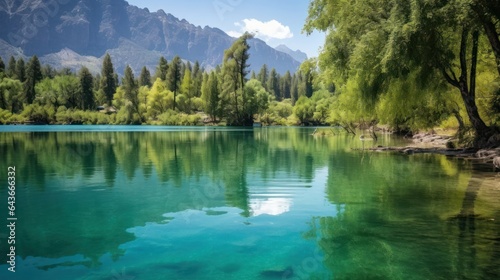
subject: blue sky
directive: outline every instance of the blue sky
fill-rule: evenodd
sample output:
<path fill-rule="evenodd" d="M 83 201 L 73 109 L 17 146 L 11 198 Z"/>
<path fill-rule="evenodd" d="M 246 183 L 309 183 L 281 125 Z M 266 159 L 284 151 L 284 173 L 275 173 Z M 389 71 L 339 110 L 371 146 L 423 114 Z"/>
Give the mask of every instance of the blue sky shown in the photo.
<path fill-rule="evenodd" d="M 161 9 L 181 19 L 185 19 L 195 25 L 216 27 L 235 37 L 245 31 L 252 31 L 261 39 L 267 42 L 270 46 L 274 47 L 283 43 L 293 50 L 299 49 L 304 52 L 310 57 L 318 56 L 318 49 L 323 46 L 325 34 L 316 32 L 308 36 L 302 33 L 302 28 L 306 18 L 309 2 L 308 0 L 298 0 L 294 1 L 286 0 L 189 0 L 182 1 L 175 0 L 126 0 L 131 4 L 142 8 L 146 7 L 152 12 Z"/>

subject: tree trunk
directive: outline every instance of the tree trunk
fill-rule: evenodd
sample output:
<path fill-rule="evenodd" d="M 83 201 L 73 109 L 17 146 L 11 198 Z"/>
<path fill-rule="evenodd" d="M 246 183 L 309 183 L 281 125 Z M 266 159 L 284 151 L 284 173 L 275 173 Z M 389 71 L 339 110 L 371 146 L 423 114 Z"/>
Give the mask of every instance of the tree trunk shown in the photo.
<path fill-rule="evenodd" d="M 460 62 L 461 74 L 458 80 L 452 70 L 449 71 L 453 74 L 450 76 L 447 71 L 443 68 L 443 75 L 450 84 L 459 89 L 470 121 L 476 134 L 476 137 L 474 145 L 478 148 L 487 144 L 488 139 L 491 135 L 491 130 L 480 117 L 475 99 L 476 79 L 479 32 L 477 30 L 472 32 L 472 49 L 470 70 L 470 78 L 469 76 L 467 62 L 467 44 L 469 33 L 469 28 L 465 27 L 462 32 L 460 51 Z"/>
<path fill-rule="evenodd" d="M 500 77 L 500 43 L 499 34 L 498 34 L 494 23 L 490 20 L 484 20 L 483 23 L 484 29 L 489 41 L 496 58 L 497 70 Z"/>

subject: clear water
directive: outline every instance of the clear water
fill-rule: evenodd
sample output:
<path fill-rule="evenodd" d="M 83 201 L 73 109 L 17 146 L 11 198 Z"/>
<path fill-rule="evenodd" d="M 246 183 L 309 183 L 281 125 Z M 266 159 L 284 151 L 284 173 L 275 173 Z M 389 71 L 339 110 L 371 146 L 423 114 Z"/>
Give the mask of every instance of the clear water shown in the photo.
<path fill-rule="evenodd" d="M 397 140 L 386 137 L 375 143 L 344 136 L 316 137 L 310 135 L 314 129 L 300 128 L 271 128 L 237 129 L 211 128 L 79 126 L 0 126 L 0 222 L 7 224 L 7 167 L 16 165 L 16 201 L 16 273 L 9 272 L 7 262 L 7 226 L 0 226 L 0 279 L 341 279 L 499 279 L 500 272 L 500 178 L 490 170 L 479 170 L 467 162 L 435 155 L 401 155 L 355 151 L 351 149 L 381 144 L 397 144 Z"/>

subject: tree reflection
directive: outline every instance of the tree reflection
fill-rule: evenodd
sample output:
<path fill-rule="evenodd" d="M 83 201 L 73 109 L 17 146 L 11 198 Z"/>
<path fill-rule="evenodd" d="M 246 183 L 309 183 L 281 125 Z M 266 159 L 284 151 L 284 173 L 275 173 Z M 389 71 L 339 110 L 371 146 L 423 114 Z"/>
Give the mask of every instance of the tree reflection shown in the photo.
<path fill-rule="evenodd" d="M 323 151 L 328 149 L 328 143 L 319 142 L 300 130 L 246 130 L 222 131 L 214 129 L 203 132 L 70 132 L 46 133 L 0 133 L 1 170 L 7 170 L 8 165 L 16 165 L 19 174 L 18 183 L 25 198 L 18 203 L 25 227 L 18 228 L 18 239 L 24 241 L 17 254 L 22 258 L 33 256 L 52 258 L 80 255 L 92 260 L 85 265 L 99 265 L 99 258 L 108 253 L 115 259 L 124 254 L 119 246 L 135 238 L 125 230 L 151 222 L 163 222 L 162 214 L 181 212 L 186 210 L 225 206 L 238 207 L 245 218 L 252 215 L 249 194 L 249 175 L 272 179 L 279 172 L 311 181 L 315 169 L 326 165 L 327 157 Z M 6 251 L 7 242 L 0 242 L 0 251 Z M 2 185 L 0 191 L 6 191 L 6 186 Z M 37 195 L 30 195 L 31 191 L 38 191 Z"/>
<path fill-rule="evenodd" d="M 317 217 L 312 220 L 310 230 L 304 237 L 316 239 L 319 247 L 324 253 L 324 264 L 331 272 L 335 279 L 404 279 L 408 278 L 429 279 L 449 278 L 462 279 L 472 279 L 489 278 L 492 274 L 498 277 L 498 247 L 491 248 L 491 236 L 498 237 L 498 222 L 496 228 L 490 219 L 498 219 L 498 212 L 492 213 L 490 208 L 476 209 L 474 205 L 481 195 L 479 191 L 483 178 L 469 174 L 452 170 L 464 162 L 449 162 L 446 158 L 434 156 L 405 157 L 370 154 L 362 162 L 360 158 L 336 154 L 329 159 L 328 197 L 333 204 L 342 205 L 343 212 L 335 217 Z M 443 167 L 429 174 L 426 164 Z M 492 263 L 494 268 L 485 268 L 478 265 Z M 459 213 L 456 224 L 453 218 Z M 427 174 L 427 178 L 422 179 L 422 174 Z M 482 200 L 487 199 L 483 193 Z M 482 217 L 480 221 L 476 217 Z"/>

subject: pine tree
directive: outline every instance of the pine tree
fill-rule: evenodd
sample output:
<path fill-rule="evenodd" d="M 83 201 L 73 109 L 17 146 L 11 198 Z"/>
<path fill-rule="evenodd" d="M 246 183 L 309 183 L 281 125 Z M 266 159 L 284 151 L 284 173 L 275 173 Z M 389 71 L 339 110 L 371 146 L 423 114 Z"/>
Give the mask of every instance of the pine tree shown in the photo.
<path fill-rule="evenodd" d="M 32 104 L 34 100 L 36 95 L 35 88 L 36 83 L 37 83 L 43 79 L 43 75 L 42 75 L 40 62 L 37 56 L 35 54 L 30 60 L 28 64 L 26 73 L 25 90 L 25 95 L 26 101 L 28 104 Z"/>
<path fill-rule="evenodd" d="M 209 115 L 212 121 L 216 121 L 217 117 L 219 117 L 221 112 L 220 111 L 220 93 L 217 74 L 214 70 L 209 74 L 204 74 L 203 78 L 202 93 L 202 98 L 204 101 L 205 106 L 204 107 L 205 112 Z"/>
<path fill-rule="evenodd" d="M 198 61 L 196 61 L 193 67 L 192 77 L 193 89 L 193 96 L 196 97 L 200 97 L 201 95 L 201 89 L 203 77 L 203 72 Z"/>
<path fill-rule="evenodd" d="M 176 95 L 177 95 L 180 88 L 181 78 L 181 64 L 182 62 L 179 56 L 175 56 L 171 63 L 171 64 L 168 69 L 167 79 L 168 89 L 174 93 L 173 110 L 177 109 L 176 108 Z"/>
<path fill-rule="evenodd" d="M 43 78 L 47 78 L 52 79 L 56 76 L 57 72 L 54 68 L 47 64 L 42 67 L 42 74 Z"/>
<path fill-rule="evenodd" d="M 26 79 L 26 67 L 25 62 L 21 57 L 16 63 L 15 74 L 18 80 L 22 82 L 24 82 Z"/>
<path fill-rule="evenodd" d="M 11 56 L 9 60 L 7 70 L 6 72 L 7 76 L 13 79 L 17 78 L 16 77 L 16 63 L 17 63 L 15 58 L 13 57 L 15 56 Z"/>
<path fill-rule="evenodd" d="M 115 78 L 114 68 L 111 59 L 110 55 L 107 53 L 104 58 L 102 67 L 101 76 L 101 81 L 100 86 L 103 92 L 105 101 L 108 105 L 112 105 L 113 96 L 115 93 L 118 82 Z"/>
<path fill-rule="evenodd" d="M 140 86 L 144 86 L 151 87 L 152 86 L 151 77 L 151 76 L 150 72 L 147 67 L 144 66 L 141 71 L 140 77 L 139 80 L 139 84 Z"/>
<path fill-rule="evenodd" d="M 269 72 L 266 64 L 262 65 L 261 69 L 257 77 L 257 78 L 268 92 L 269 90 L 267 84 L 269 76 Z"/>
<path fill-rule="evenodd" d="M 267 82 L 267 86 L 268 90 L 271 94 L 275 96 L 276 100 L 281 100 L 280 89 L 279 79 L 278 74 L 275 69 L 276 68 L 272 68 L 271 73 L 270 71 L 269 76 Z"/>
<path fill-rule="evenodd" d="M 85 110 L 92 110 L 95 104 L 94 91 L 94 79 L 88 68 L 84 67 L 82 67 L 79 73 L 80 86 L 81 94 L 81 98 L 82 104 L 80 105 L 80 109 Z"/>
<path fill-rule="evenodd" d="M 122 79 L 124 94 L 124 98 L 131 102 L 136 113 L 140 112 L 138 107 L 139 105 L 138 94 L 138 86 L 134 77 L 133 71 L 129 65 L 127 65 L 124 74 L 123 81 Z"/>
<path fill-rule="evenodd" d="M 167 77 L 168 70 L 169 66 L 168 65 L 168 61 L 162 56 L 159 61 L 159 63 L 156 69 L 156 73 L 155 74 L 156 78 L 160 78 L 162 81 L 166 81 Z"/>
<path fill-rule="evenodd" d="M 291 81 L 292 81 L 291 84 L 290 93 L 292 101 L 292 105 L 293 103 L 294 105 L 296 100 L 297 102 L 299 94 L 298 93 L 298 75 L 297 73 L 293 75 Z"/>
<path fill-rule="evenodd" d="M 291 75 L 289 71 L 287 71 L 283 77 L 281 79 L 281 94 L 283 97 L 283 98 L 287 99 L 291 98 L 291 93 L 292 79 Z"/>
<path fill-rule="evenodd" d="M 1 57 L 0 58 L 0 73 L 4 73 L 5 71 L 5 64 Z"/>

